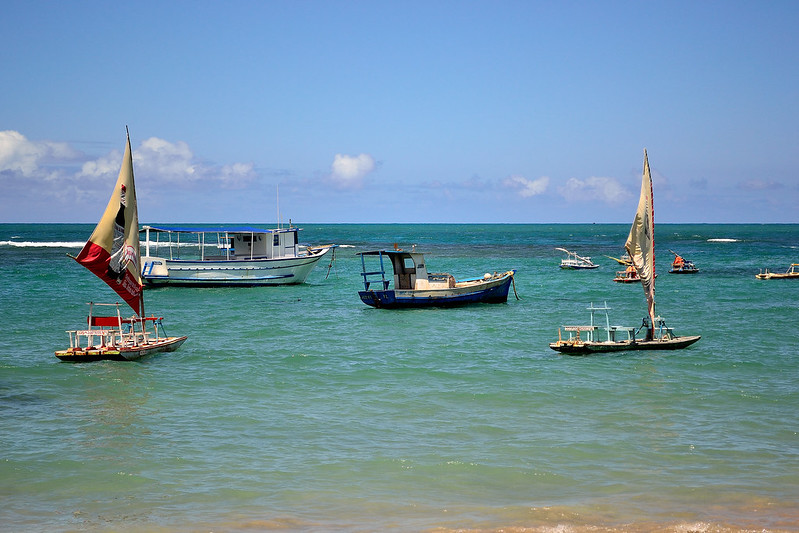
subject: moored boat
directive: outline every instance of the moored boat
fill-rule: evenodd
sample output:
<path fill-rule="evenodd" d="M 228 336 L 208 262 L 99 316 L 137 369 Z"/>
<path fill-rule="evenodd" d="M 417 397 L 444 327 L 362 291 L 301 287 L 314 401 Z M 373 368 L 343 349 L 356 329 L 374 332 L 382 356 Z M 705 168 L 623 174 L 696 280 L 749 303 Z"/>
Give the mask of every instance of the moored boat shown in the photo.
<path fill-rule="evenodd" d="M 577 326 L 562 326 L 558 331 L 558 341 L 550 344 L 551 349 L 570 355 L 585 355 L 589 354 L 635 350 L 672 350 L 684 348 L 698 341 L 701 336 L 675 336 L 672 328 L 666 326 L 665 320 L 661 316 L 655 317 L 653 329 L 647 316 L 639 328 L 610 325 L 608 312 L 611 308 L 606 303 L 601 307 L 595 307 L 592 302 L 587 309 L 590 313 L 590 324 Z M 593 314 L 597 311 L 605 311 L 605 322 L 604 326 L 597 323 Z M 568 337 L 564 338 L 562 332 L 566 333 Z M 647 331 L 641 336 L 641 330 Z M 647 336 L 651 329 L 653 334 Z"/>
<path fill-rule="evenodd" d="M 692 261 L 686 259 L 672 250 L 669 251 L 674 254 L 675 258 L 672 264 L 672 267 L 669 271 L 669 273 L 678 274 L 694 274 L 699 272 L 699 270 Z"/>
<path fill-rule="evenodd" d="M 142 276 L 147 286 L 244 286 L 302 284 L 321 259 L 338 245 L 308 246 L 300 245 L 298 241 L 299 228 L 291 226 L 287 228 L 267 229 L 251 227 L 203 227 L 145 226 L 141 229 L 145 235 L 145 253 L 142 259 Z"/>
<path fill-rule="evenodd" d="M 128 318 L 122 318 L 118 304 L 102 304 L 90 302 L 86 330 L 71 330 L 67 332 L 70 338 L 70 348 L 54 352 L 57 358 L 67 362 L 90 362 L 104 360 L 126 361 L 138 359 L 159 352 L 171 352 L 177 350 L 186 340 L 187 336 L 175 337 L 168 337 L 163 328 L 162 317 L 149 317 L 135 316 Z M 105 316 L 94 316 L 94 306 L 115 306 L 117 315 Z"/>
<path fill-rule="evenodd" d="M 629 265 L 625 270 L 621 271 L 617 271 L 615 276 L 613 279 L 614 282 L 623 283 L 635 283 L 641 281 L 639 276 L 633 265 Z"/>
<path fill-rule="evenodd" d="M 590 257 L 581 256 L 564 248 L 557 248 L 555 249 L 564 252 L 568 255 L 561 260 L 560 269 L 567 269 L 578 270 L 587 269 L 595 269 L 599 266 L 592 262 Z"/>
<path fill-rule="evenodd" d="M 362 261 L 364 289 L 358 293 L 364 304 L 379 308 L 408 308 L 457 306 L 475 303 L 503 303 L 507 301 L 510 286 L 514 279 L 515 270 L 501 272 L 487 273 L 480 277 L 457 280 L 449 273 L 428 273 L 423 253 L 411 252 L 397 250 L 377 250 L 358 253 Z M 393 270 L 393 275 L 387 272 L 386 262 L 390 262 Z"/>
<path fill-rule="evenodd" d="M 103 360 L 133 360 L 158 352 L 174 351 L 187 340 L 187 336 L 169 337 L 163 332 L 162 317 L 144 317 L 144 298 L 139 248 L 138 216 L 130 141 L 128 134 L 121 169 L 113 192 L 103 215 L 89 239 L 74 259 L 111 287 L 133 310 L 135 314 L 132 318 L 122 318 L 118 304 L 102 304 L 90 303 L 86 330 L 69 330 L 70 345 L 68 349 L 55 351 L 55 356 L 61 360 L 71 362 L 83 362 Z M 107 305 L 116 306 L 116 316 L 95 316 L 93 312 L 96 305 Z M 153 331 L 148 333 L 147 324 L 153 326 Z"/>
<path fill-rule="evenodd" d="M 758 279 L 764 280 L 777 279 L 799 279 L 799 263 L 792 263 L 789 267 L 786 272 L 782 273 L 776 273 L 770 272 L 767 268 L 754 276 Z"/>
<path fill-rule="evenodd" d="M 645 149 L 642 183 L 638 207 L 625 246 L 633 264 L 624 271 L 626 279 L 634 277 L 628 271 L 633 269 L 642 285 L 646 299 L 648 315 L 644 320 L 641 328 L 636 332 L 635 328 L 611 326 L 607 315 L 608 307 L 596 308 L 592 305 L 588 308 L 591 312 L 591 324 L 587 326 L 564 326 L 563 328 L 569 335 L 568 339 L 563 338 L 561 328 L 558 332 L 558 341 L 550 344 L 550 348 L 559 352 L 571 355 L 632 350 L 667 350 L 681 349 L 691 345 L 699 340 L 701 336 L 675 336 L 672 328 L 666 327 L 664 318 L 655 315 L 655 263 L 653 190 L 647 154 Z M 606 317 L 605 331 L 606 335 L 604 340 L 599 339 L 598 332 L 601 328 L 594 323 L 594 311 L 605 311 Z M 637 337 L 641 329 L 647 329 L 642 340 Z M 582 338 L 581 332 L 587 337 Z"/>

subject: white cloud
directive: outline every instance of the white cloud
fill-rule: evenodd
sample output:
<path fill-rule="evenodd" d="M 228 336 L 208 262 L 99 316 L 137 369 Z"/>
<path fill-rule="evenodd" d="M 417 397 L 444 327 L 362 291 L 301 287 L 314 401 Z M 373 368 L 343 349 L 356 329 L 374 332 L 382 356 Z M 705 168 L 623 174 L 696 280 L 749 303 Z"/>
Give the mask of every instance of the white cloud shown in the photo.
<path fill-rule="evenodd" d="M 51 169 L 42 167 L 59 160 L 73 160 L 79 157 L 80 153 L 73 149 L 66 143 L 59 143 L 48 141 L 31 141 L 18 132 L 10 130 L 0 131 L 0 173 L 9 171 L 19 177 L 51 179 L 56 173 Z"/>
<path fill-rule="evenodd" d="M 87 161 L 82 165 L 81 170 L 77 173 L 77 177 L 99 178 L 107 176 L 111 176 L 119 172 L 123 155 L 120 151 L 115 150 L 98 159 L 91 161 Z"/>
<path fill-rule="evenodd" d="M 180 141 L 173 143 L 156 137 L 152 137 L 143 141 L 138 149 L 134 151 L 134 163 L 136 172 L 156 177 L 162 182 L 169 182 L 184 183 L 198 180 L 211 169 L 203 169 L 194 162 L 194 155 L 187 143 Z"/>
<path fill-rule="evenodd" d="M 518 175 L 514 175 L 505 179 L 503 183 L 506 187 L 516 189 L 521 197 L 526 198 L 542 194 L 545 192 L 549 184 L 550 178 L 546 176 L 533 180 L 528 179 Z"/>
<path fill-rule="evenodd" d="M 559 192 L 567 201 L 576 202 L 596 201 L 612 205 L 618 205 L 623 203 L 627 200 L 632 197 L 631 193 L 620 185 L 618 181 L 613 178 L 597 177 L 590 177 L 585 180 L 580 180 L 576 178 L 570 178 L 566 183 L 564 187 L 559 188 Z"/>
<path fill-rule="evenodd" d="M 356 189 L 362 187 L 364 177 L 373 171 L 376 166 L 374 158 L 371 155 L 363 153 L 357 156 L 352 156 L 340 154 L 336 154 L 331 168 L 330 181 L 336 186 L 343 189 Z"/>
<path fill-rule="evenodd" d="M 231 165 L 219 166 L 198 162 L 187 143 L 180 141 L 174 143 L 155 137 L 151 137 L 142 142 L 139 148 L 133 150 L 134 170 L 137 176 L 146 176 L 148 181 L 157 181 L 160 186 L 168 184 L 181 185 L 193 185 L 201 181 L 218 184 L 225 188 L 239 188 L 253 180 L 255 175 L 252 163 L 235 163 Z M 116 150 L 95 160 L 85 162 L 77 176 L 94 178 L 105 177 L 110 179 L 118 174 L 122 157 L 122 152 Z"/>

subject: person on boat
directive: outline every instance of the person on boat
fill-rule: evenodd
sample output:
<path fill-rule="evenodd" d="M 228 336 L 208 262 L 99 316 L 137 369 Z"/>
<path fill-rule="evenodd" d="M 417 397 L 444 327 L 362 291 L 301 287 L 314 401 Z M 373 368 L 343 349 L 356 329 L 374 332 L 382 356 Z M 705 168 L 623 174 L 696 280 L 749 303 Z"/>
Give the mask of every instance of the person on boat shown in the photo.
<path fill-rule="evenodd" d="M 684 258 L 678 255 L 676 255 L 673 264 L 673 268 L 678 270 L 683 268 L 684 264 Z"/>

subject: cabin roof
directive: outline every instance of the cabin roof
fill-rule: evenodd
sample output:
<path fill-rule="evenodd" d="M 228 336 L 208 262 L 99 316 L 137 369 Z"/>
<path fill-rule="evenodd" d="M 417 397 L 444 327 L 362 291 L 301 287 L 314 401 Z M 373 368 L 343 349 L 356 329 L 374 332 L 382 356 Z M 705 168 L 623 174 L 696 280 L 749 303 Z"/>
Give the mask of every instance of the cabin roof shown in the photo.
<path fill-rule="evenodd" d="M 375 255 L 398 256 L 406 256 L 417 255 L 415 256 L 424 255 L 420 252 L 413 252 L 402 250 L 373 250 L 371 251 L 359 252 L 355 255 L 377 256 Z"/>
<path fill-rule="evenodd" d="M 144 225 L 141 230 L 148 230 L 159 232 L 186 233 L 221 233 L 236 234 L 240 233 L 253 234 L 265 234 L 282 233 L 301 230 L 299 228 L 293 227 L 289 228 L 271 229 L 258 228 L 249 226 L 152 226 Z"/>

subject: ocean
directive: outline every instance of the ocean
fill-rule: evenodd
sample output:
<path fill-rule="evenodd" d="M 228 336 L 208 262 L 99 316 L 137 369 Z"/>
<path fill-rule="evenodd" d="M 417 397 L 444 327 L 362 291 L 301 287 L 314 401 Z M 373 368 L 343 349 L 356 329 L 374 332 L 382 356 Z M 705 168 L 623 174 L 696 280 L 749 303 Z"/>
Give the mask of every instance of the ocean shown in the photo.
<path fill-rule="evenodd" d="M 167 288 L 146 290 L 146 311 L 163 317 L 168 334 L 190 337 L 178 351 L 133 362 L 62 363 L 52 353 L 69 345 L 66 331 L 85 323 L 86 301 L 117 302 L 119 297 L 65 254 L 76 254 L 94 227 L 86 224 L 1 224 L 0 241 L 0 531 L 433 531 L 577 532 L 602 531 L 799 531 L 799 281 L 754 279 L 760 269 L 783 271 L 799 258 L 799 225 L 656 225 L 657 311 L 678 334 L 703 336 L 695 346 L 676 352 L 634 352 L 585 357 L 561 356 L 549 348 L 561 325 L 588 323 L 588 304 L 609 304 L 613 324 L 639 326 L 646 311 L 642 287 L 611 282 L 623 247 L 630 225 L 413 225 L 306 224 L 300 236 L 305 243 L 340 243 L 333 261 L 322 260 L 304 285 L 254 288 Z M 394 246 L 425 252 L 429 270 L 466 278 L 515 268 L 515 285 L 506 304 L 484 304 L 452 309 L 384 310 L 364 306 L 356 293 L 362 286 L 358 252 Z M 560 246 L 592 257 L 601 267 L 592 271 L 562 271 Z M 668 274 L 672 249 L 697 264 L 699 275 Z"/>

